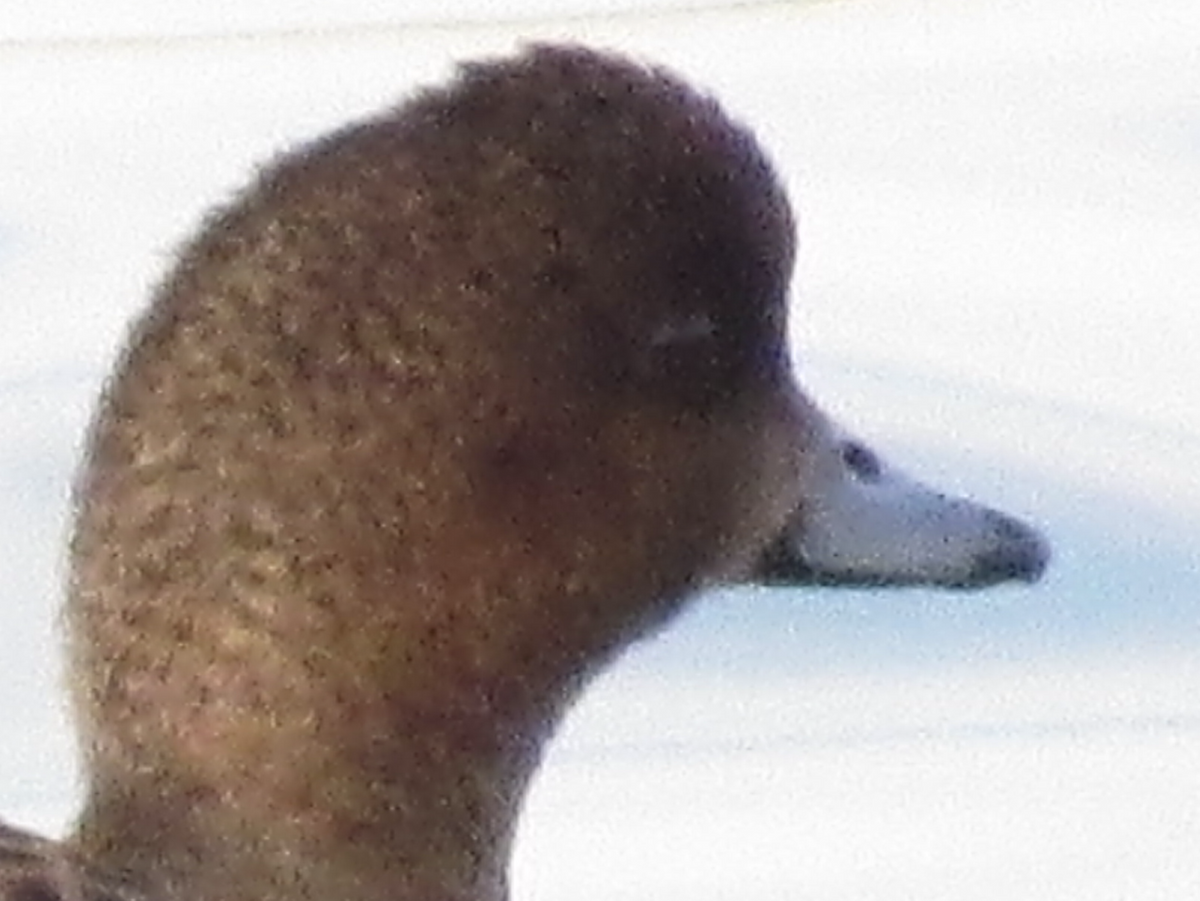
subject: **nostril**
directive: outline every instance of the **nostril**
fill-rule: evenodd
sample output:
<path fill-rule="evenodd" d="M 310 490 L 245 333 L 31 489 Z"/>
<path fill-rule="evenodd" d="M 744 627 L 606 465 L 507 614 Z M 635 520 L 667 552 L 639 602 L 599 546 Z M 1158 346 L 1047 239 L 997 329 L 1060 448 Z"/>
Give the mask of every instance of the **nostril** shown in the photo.
<path fill-rule="evenodd" d="M 840 451 L 842 461 L 855 476 L 863 481 L 872 482 L 876 481 L 882 476 L 882 465 L 877 455 L 867 447 L 855 441 L 847 441 L 842 444 Z"/>

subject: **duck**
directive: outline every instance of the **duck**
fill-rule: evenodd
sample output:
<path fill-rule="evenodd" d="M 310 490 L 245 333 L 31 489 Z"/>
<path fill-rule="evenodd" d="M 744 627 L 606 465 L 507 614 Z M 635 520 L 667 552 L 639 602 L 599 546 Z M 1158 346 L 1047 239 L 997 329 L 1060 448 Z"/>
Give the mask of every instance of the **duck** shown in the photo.
<path fill-rule="evenodd" d="M 27 901 L 503 900 L 522 801 L 556 727 L 592 678 L 631 644 L 658 631 L 708 587 L 733 584 L 981 587 L 1040 578 L 1050 554 L 1042 534 L 1014 517 L 911 480 L 827 416 L 796 384 L 786 332 L 796 227 L 787 193 L 760 142 L 714 98 L 664 67 L 578 44 L 541 44 L 460 65 L 452 77 L 372 116 L 280 154 L 189 237 L 130 333 L 99 400 L 76 484 L 64 626 L 70 700 L 82 747 L 83 802 L 76 826 L 61 842 L 0 826 L 0 900 Z"/>

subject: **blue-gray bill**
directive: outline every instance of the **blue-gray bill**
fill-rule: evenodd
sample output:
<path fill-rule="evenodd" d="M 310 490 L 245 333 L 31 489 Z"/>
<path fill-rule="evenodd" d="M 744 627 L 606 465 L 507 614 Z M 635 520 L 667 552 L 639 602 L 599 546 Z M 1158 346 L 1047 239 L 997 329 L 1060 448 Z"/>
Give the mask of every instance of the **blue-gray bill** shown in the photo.
<path fill-rule="evenodd" d="M 1043 576 L 1051 556 L 1048 543 L 1037 530 L 1013 517 L 968 500 L 943 494 L 909 477 L 883 461 L 874 451 L 828 422 L 830 441 L 814 455 L 807 481 L 809 491 L 801 506 L 759 559 L 749 578 L 755 583 L 779 586 L 821 585 L 851 587 L 925 586 L 958 589 L 976 589 L 1011 581 L 1033 583 Z"/>

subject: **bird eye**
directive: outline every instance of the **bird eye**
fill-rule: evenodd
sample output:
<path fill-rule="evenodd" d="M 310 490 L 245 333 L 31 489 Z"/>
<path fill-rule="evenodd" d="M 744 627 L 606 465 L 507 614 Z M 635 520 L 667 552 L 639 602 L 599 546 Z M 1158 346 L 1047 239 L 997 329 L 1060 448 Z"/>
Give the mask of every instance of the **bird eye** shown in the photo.
<path fill-rule="evenodd" d="M 841 444 L 840 455 L 843 462 L 855 477 L 866 482 L 873 482 L 878 481 L 882 474 L 882 466 L 880 461 L 873 451 L 858 442 L 848 441 Z"/>
<path fill-rule="evenodd" d="M 650 336 L 651 347 L 656 348 L 695 344 L 708 340 L 716 335 L 717 327 L 711 318 L 705 314 L 699 314 L 682 320 L 662 323 Z"/>

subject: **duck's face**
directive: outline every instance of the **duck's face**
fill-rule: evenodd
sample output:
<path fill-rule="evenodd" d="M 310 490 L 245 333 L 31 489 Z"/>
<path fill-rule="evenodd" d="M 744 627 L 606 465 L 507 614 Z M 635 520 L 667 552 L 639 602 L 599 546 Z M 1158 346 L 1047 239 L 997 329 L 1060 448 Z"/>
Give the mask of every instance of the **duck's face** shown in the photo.
<path fill-rule="evenodd" d="M 423 400 L 410 391 L 389 407 L 404 411 L 388 441 L 409 473 L 431 472 L 414 528 L 429 531 L 421 561 L 445 595 L 503 597 L 515 605 L 564 595 L 590 610 L 602 600 L 622 625 L 615 630 L 581 621 L 579 630 L 625 638 L 650 610 L 667 610 L 697 587 L 744 573 L 798 505 L 811 416 L 793 384 L 786 346 L 786 303 L 793 259 L 793 223 L 787 200 L 755 141 L 711 102 L 669 76 L 578 50 L 545 48 L 511 64 L 473 69 L 449 95 L 434 94 L 410 108 L 379 188 L 361 191 L 364 199 L 387 192 L 402 197 L 377 215 L 388 223 L 390 269 L 372 272 L 372 284 L 386 289 L 380 304 L 406 335 L 419 325 L 439 409 L 455 409 L 454 423 L 413 431 L 410 414 Z M 363 131 L 361 142 L 393 140 Z M 555 612 L 563 629 L 570 602 Z"/>
<path fill-rule="evenodd" d="M 490 566 L 506 555 L 525 584 L 540 567 L 548 591 L 558 579 L 571 592 L 619 607 L 626 598 L 635 623 L 645 609 L 668 610 L 699 585 L 748 578 L 777 583 L 978 585 L 1039 575 L 1047 557 L 1043 543 L 1032 531 L 984 508 L 945 497 L 901 476 L 829 421 L 796 387 L 787 350 L 787 295 L 794 255 L 794 224 L 787 199 L 757 144 L 713 103 L 664 75 L 550 50 L 502 77 L 482 69 L 457 113 L 478 139 L 452 182 L 472 199 L 472 268 L 453 283 L 472 286 L 477 313 L 455 344 L 472 348 L 478 430 L 464 434 L 473 449 L 461 457 L 470 486 L 464 519 L 485 531 L 457 546 L 486 548 Z M 447 257 L 440 272 L 462 264 Z M 496 554 L 498 533 L 508 551 Z"/>
<path fill-rule="evenodd" d="M 536 314 L 488 325 L 502 351 L 484 371 L 490 395 L 510 400 L 489 411 L 504 422 L 479 431 L 482 443 L 466 467 L 476 473 L 471 500 L 486 511 L 475 521 L 497 521 L 542 558 L 552 560 L 591 596 L 639 606 L 654 598 L 653 611 L 666 612 L 698 586 L 741 577 L 801 502 L 806 458 L 822 421 L 794 385 L 786 341 L 786 293 L 792 262 L 792 223 L 786 204 L 772 183 L 752 181 L 756 194 L 701 183 L 692 194 L 664 199 L 648 198 L 647 223 L 626 224 L 622 237 L 604 242 L 611 260 L 583 262 L 600 229 L 573 226 L 560 230 L 554 280 L 537 280 Z"/>

